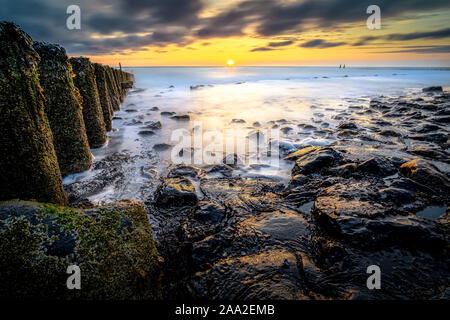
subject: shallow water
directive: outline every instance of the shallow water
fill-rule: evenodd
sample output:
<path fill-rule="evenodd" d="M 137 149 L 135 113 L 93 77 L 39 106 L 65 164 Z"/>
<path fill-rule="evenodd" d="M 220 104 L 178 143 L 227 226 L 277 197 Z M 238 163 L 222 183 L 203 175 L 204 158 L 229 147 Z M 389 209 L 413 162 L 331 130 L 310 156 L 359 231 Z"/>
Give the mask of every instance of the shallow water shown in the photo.
<path fill-rule="evenodd" d="M 92 151 L 96 162 L 114 153 L 128 153 L 133 159 L 127 166 L 126 186 L 118 193 L 117 189 L 108 187 L 90 198 L 94 201 L 106 201 L 124 198 L 138 198 L 137 190 L 156 176 L 143 174 L 145 170 L 155 170 L 159 176 L 164 176 L 173 159 L 172 150 L 153 150 L 154 144 L 166 143 L 175 146 L 179 141 L 171 139 L 175 131 L 182 129 L 203 133 L 215 130 L 222 134 L 222 148 L 232 154 L 240 144 L 247 144 L 243 156 L 249 156 L 247 140 L 235 140 L 235 146 L 228 147 L 235 132 L 246 135 L 257 130 L 267 130 L 275 125 L 279 126 L 270 130 L 271 140 L 279 143 L 285 153 L 305 144 L 324 145 L 333 142 L 337 138 L 328 132 L 336 127 L 342 116 L 347 117 L 351 108 L 367 107 L 371 98 L 381 96 L 409 96 L 419 92 L 424 87 L 432 85 L 450 86 L 450 69 L 376 68 L 298 68 L 276 67 L 187 68 L 132 68 L 126 70 L 135 73 L 135 87 L 126 98 L 120 111 L 115 113 L 114 130 L 108 134 L 108 144 Z M 256 165 L 247 161 L 233 174 L 250 177 L 269 176 L 276 180 L 288 182 L 292 163 L 281 160 L 268 165 Z M 64 184 L 92 178 L 92 171 L 65 177 Z M 190 115 L 190 121 L 178 121 L 164 115 L 160 112 L 173 112 L 179 115 Z M 192 144 L 195 151 L 212 142 L 200 134 L 191 138 L 204 137 L 203 141 Z M 150 121 L 161 121 L 162 129 L 146 129 Z M 302 124 L 313 124 L 317 129 L 302 128 Z M 151 130 L 155 134 L 147 135 L 138 134 L 144 130 Z M 242 119 L 241 123 L 232 123 L 232 119 Z M 221 159 L 227 154 L 219 154 L 217 158 Z M 190 86 L 202 86 L 192 90 Z"/>

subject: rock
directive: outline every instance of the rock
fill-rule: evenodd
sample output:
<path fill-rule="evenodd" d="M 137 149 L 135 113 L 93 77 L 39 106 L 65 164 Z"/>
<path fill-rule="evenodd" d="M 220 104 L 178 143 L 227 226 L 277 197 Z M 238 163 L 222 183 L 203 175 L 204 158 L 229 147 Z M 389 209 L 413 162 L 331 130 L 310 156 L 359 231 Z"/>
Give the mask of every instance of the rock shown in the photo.
<path fill-rule="evenodd" d="M 232 119 L 231 123 L 240 124 L 242 124 L 246 122 L 245 120 L 241 119 Z"/>
<path fill-rule="evenodd" d="M 444 194 L 448 194 L 450 190 L 450 182 L 448 177 L 442 173 L 432 164 L 425 160 L 421 159 L 416 159 L 405 163 L 400 166 L 400 172 L 407 177 L 434 190 L 440 190 L 444 192 Z"/>
<path fill-rule="evenodd" d="M 386 188 L 380 189 L 379 193 L 382 200 L 387 202 L 391 202 L 400 204 L 413 202 L 415 199 L 415 193 L 409 190 L 402 189 L 393 187 L 388 187 L 390 188 Z"/>
<path fill-rule="evenodd" d="M 284 127 L 279 130 L 281 131 L 285 134 L 288 134 L 294 130 L 290 127 Z"/>
<path fill-rule="evenodd" d="M 157 107 L 153 107 L 149 110 L 152 111 L 159 111 L 159 108 Z"/>
<path fill-rule="evenodd" d="M 73 80 L 73 72 L 64 48 L 53 44 L 47 44 L 36 42 L 33 46 L 41 58 L 38 68 L 40 83 L 44 90 L 46 101 L 44 106 L 45 112 L 49 120 L 51 129 L 53 134 L 54 146 L 62 176 L 88 170 L 92 164 L 92 157 L 89 147 L 78 89 L 74 87 Z"/>
<path fill-rule="evenodd" d="M 197 168 L 190 165 L 180 164 L 174 166 L 169 169 L 168 178 L 185 177 L 189 176 L 190 177 L 195 178 L 199 176 L 201 169 Z"/>
<path fill-rule="evenodd" d="M 303 174 L 305 175 L 313 173 L 318 173 L 324 170 L 326 170 L 342 157 L 333 149 L 326 147 L 320 147 L 313 152 L 308 153 L 298 159 L 295 164 L 292 170 L 292 175 Z"/>
<path fill-rule="evenodd" d="M 154 131 L 148 130 L 141 130 L 143 131 L 139 131 L 138 134 L 141 135 L 154 135 L 155 133 Z"/>
<path fill-rule="evenodd" d="M 145 124 L 145 128 L 152 129 L 161 129 L 162 126 L 160 121 L 149 121 L 144 123 Z"/>
<path fill-rule="evenodd" d="M 425 92 L 442 92 L 443 90 L 442 86 L 431 86 L 429 87 L 423 88 L 422 91 Z"/>
<path fill-rule="evenodd" d="M 357 169 L 357 164 L 355 163 L 349 163 L 330 169 L 330 173 L 341 177 L 350 177 Z"/>
<path fill-rule="evenodd" d="M 307 154 L 314 152 L 321 149 L 321 147 L 304 146 L 295 152 L 285 157 L 284 159 L 290 161 L 295 161 Z"/>
<path fill-rule="evenodd" d="M 384 129 L 379 132 L 379 135 L 387 137 L 398 137 L 402 136 L 401 133 L 398 132 L 393 130 L 388 129 Z"/>
<path fill-rule="evenodd" d="M 222 162 L 233 168 L 241 166 L 244 164 L 243 160 L 236 154 L 228 154 L 227 156 L 223 158 Z"/>
<path fill-rule="evenodd" d="M 163 116 L 170 116 L 175 114 L 175 112 L 170 112 L 164 111 L 160 113 L 162 117 Z"/>
<path fill-rule="evenodd" d="M 157 254 L 150 225 L 143 205 L 133 200 L 125 200 L 93 209 L 76 209 L 32 202 L 18 201 L 1 202 L 0 207 L 0 280 L 2 284 L 0 291 L 0 296 L 18 299 L 68 299 L 108 300 L 161 299 L 160 274 Z M 81 271 L 81 290 L 67 290 L 66 283 L 68 275 L 66 271 L 69 265 L 77 265 Z"/>
<path fill-rule="evenodd" d="M 254 122 L 252 125 L 252 126 L 257 128 L 262 126 L 261 125 L 259 122 Z"/>
<path fill-rule="evenodd" d="M 103 117 L 103 111 L 101 106 L 95 78 L 94 68 L 89 59 L 82 57 L 70 59 L 75 75 L 74 81 L 75 85 L 80 91 L 83 100 L 82 104 L 83 110 L 83 115 L 86 128 L 87 137 L 91 148 L 97 148 L 105 144 L 107 139 L 106 132 L 106 128 Z"/>
<path fill-rule="evenodd" d="M 168 178 L 159 186 L 156 192 L 155 198 L 155 202 L 157 206 L 162 207 L 174 207 L 189 206 L 193 206 L 197 204 L 198 200 L 195 189 L 191 182 L 187 179 L 183 178 Z"/>
<path fill-rule="evenodd" d="M 383 157 L 375 157 L 367 160 L 361 163 L 357 167 L 357 171 L 378 176 L 383 177 L 394 174 L 397 170 L 393 164 L 387 159 Z"/>
<path fill-rule="evenodd" d="M 190 116 L 188 115 L 175 115 L 171 117 L 171 119 L 181 121 L 188 121 L 190 120 Z"/>
<path fill-rule="evenodd" d="M 205 223 L 212 224 L 216 224 L 221 222 L 226 216 L 226 212 L 225 208 L 220 205 L 215 203 L 205 202 L 201 202 L 198 209 L 196 210 L 194 214 L 195 218 Z"/>
<path fill-rule="evenodd" d="M 163 151 L 168 150 L 173 147 L 171 146 L 173 145 L 171 145 L 167 143 L 158 143 L 153 146 L 153 149 L 156 151 Z"/>
<path fill-rule="evenodd" d="M 0 85 L 0 107 L 2 111 L 0 118 L 0 148 L 2 153 L 0 159 L 0 200 L 19 198 L 24 200 L 35 199 L 39 201 L 63 204 L 68 202 L 62 186 L 62 179 L 53 143 L 53 136 L 44 106 L 45 100 L 42 89 L 38 80 L 38 69 L 39 56 L 33 48 L 31 38 L 13 23 L 0 22 Z"/>
<path fill-rule="evenodd" d="M 341 121 L 338 125 L 337 128 L 343 130 L 341 129 L 357 130 L 358 128 L 355 123 L 351 122 L 345 122 Z"/>
<path fill-rule="evenodd" d="M 97 63 L 93 64 L 95 72 L 96 81 L 97 89 L 103 113 L 103 117 L 106 131 L 112 131 L 112 119 L 114 112 L 112 104 L 110 98 L 110 94 L 108 90 L 108 85 L 107 85 L 105 68 L 101 65 Z"/>

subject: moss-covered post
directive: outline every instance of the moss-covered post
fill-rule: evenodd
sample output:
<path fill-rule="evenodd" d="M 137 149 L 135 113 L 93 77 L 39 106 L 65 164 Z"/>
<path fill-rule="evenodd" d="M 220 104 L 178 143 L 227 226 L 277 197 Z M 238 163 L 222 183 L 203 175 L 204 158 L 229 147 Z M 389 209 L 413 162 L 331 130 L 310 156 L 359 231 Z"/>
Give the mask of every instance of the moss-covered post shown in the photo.
<path fill-rule="evenodd" d="M 48 116 L 54 139 L 54 145 L 61 172 L 63 176 L 88 170 L 92 164 L 92 156 L 90 152 L 87 138 L 78 89 L 76 89 L 73 83 L 73 72 L 64 48 L 55 44 L 46 44 L 37 42 L 33 46 L 41 58 L 38 69 L 40 76 L 40 82 L 44 90 L 44 94 L 46 98 L 45 111 Z"/>
<path fill-rule="evenodd" d="M 44 104 L 45 98 L 39 81 L 37 68 L 39 57 L 34 49 L 31 38 L 13 23 L 0 22 L 0 120 L 0 200 L 4 200 L 16 198 L 25 199 L 34 199 L 44 202 L 67 204 L 67 199 L 62 186 L 62 179 L 53 143 L 53 137 L 50 125 L 44 110 Z"/>
<path fill-rule="evenodd" d="M 104 123 L 105 121 L 105 127 L 107 131 L 111 131 L 112 129 L 113 108 L 111 103 L 110 96 L 106 80 L 105 68 L 101 65 L 97 63 L 94 64 L 97 88 L 103 113 Z"/>
<path fill-rule="evenodd" d="M 120 110 L 120 104 L 121 104 L 119 95 L 119 91 L 116 83 L 115 80 L 112 68 L 108 66 L 105 66 L 105 72 L 107 85 L 109 94 L 110 94 L 110 100 L 114 111 L 116 111 Z"/>
<path fill-rule="evenodd" d="M 74 82 L 75 86 L 79 89 L 83 100 L 82 104 L 83 110 L 83 114 L 88 141 L 91 148 L 96 148 L 104 145 L 107 139 L 105 125 L 103 117 L 103 113 L 100 101 L 95 78 L 94 68 L 88 58 L 80 57 L 76 58 L 71 58 L 70 62 L 73 68 L 75 75 Z"/>

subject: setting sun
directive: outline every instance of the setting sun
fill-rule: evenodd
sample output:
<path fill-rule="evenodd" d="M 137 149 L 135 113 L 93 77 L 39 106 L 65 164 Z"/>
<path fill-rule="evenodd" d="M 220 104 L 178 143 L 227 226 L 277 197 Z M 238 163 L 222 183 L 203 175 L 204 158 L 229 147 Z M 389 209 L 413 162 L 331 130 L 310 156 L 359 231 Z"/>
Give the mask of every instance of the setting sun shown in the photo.
<path fill-rule="evenodd" d="M 234 61 L 231 59 L 230 58 L 227 62 L 227 65 L 231 67 L 232 66 L 234 65 Z"/>

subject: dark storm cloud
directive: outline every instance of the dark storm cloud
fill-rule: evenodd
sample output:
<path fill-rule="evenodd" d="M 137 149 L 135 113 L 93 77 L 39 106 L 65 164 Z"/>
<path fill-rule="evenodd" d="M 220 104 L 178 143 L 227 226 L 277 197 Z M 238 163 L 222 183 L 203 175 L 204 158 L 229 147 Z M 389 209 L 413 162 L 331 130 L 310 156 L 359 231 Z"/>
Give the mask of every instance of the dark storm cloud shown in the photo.
<path fill-rule="evenodd" d="M 410 40 L 428 38 L 434 38 L 432 39 L 441 38 L 445 38 L 450 37 L 450 28 L 446 28 L 448 29 L 436 30 L 438 31 L 424 32 L 411 33 L 403 34 L 392 34 L 385 37 L 388 40 Z"/>
<path fill-rule="evenodd" d="M 268 43 L 268 46 L 271 47 L 277 47 L 288 46 L 294 43 L 293 41 L 289 40 L 288 41 L 276 42 L 272 42 Z"/>
<path fill-rule="evenodd" d="M 347 44 L 344 42 L 328 42 L 322 39 L 314 39 L 316 40 L 312 40 L 299 45 L 300 47 L 309 48 L 327 48 L 341 46 Z"/>
<path fill-rule="evenodd" d="M 439 30 L 426 32 L 418 32 L 399 34 L 391 34 L 383 36 L 377 37 L 372 36 L 364 37 L 358 40 L 353 46 L 359 46 L 364 45 L 372 41 L 379 40 L 402 41 L 414 40 L 419 39 L 441 39 L 450 37 L 450 28 L 449 28 Z"/>
<path fill-rule="evenodd" d="M 271 51 L 276 50 L 276 49 L 265 47 L 260 47 L 252 49 L 251 48 L 250 52 L 256 52 Z"/>
<path fill-rule="evenodd" d="M 424 47 L 412 48 L 404 50 L 397 50 L 389 51 L 377 52 L 380 53 L 421 53 L 425 54 L 440 53 L 450 53 L 450 45 L 445 45 L 441 46 L 434 46 Z"/>
<path fill-rule="evenodd" d="M 124 49 L 137 50 L 147 46 L 162 46 L 169 44 L 183 46 L 200 39 L 245 35 L 246 27 L 255 26 L 258 37 L 283 35 L 289 32 L 300 32 L 314 28 L 324 28 L 331 31 L 348 23 L 360 23 L 365 26 L 367 5 L 372 4 L 372 0 L 302 0 L 287 3 L 274 0 L 244 0 L 210 18 L 199 18 L 200 11 L 208 7 L 208 0 L 30 0 L 0 0 L 0 20 L 7 20 L 16 22 L 35 39 L 59 43 L 66 47 L 70 54 L 101 54 L 119 52 Z M 397 16 L 404 13 L 415 13 L 450 8 L 450 0 L 377 0 L 376 4 L 380 6 L 383 18 Z M 82 12 L 82 31 L 68 31 L 65 26 L 67 16 L 66 7 L 72 4 L 79 4 Z M 289 41 L 269 43 L 265 48 L 280 47 L 282 42 L 289 46 Z M 442 35 L 421 33 L 421 38 L 438 38 Z M 361 40 L 353 45 L 362 45 L 373 40 L 371 37 Z M 391 40 L 406 40 L 403 35 L 392 35 Z M 112 39 L 105 37 L 117 33 L 124 36 Z M 325 47 L 331 43 L 320 43 L 315 47 Z M 93 34 L 101 37 L 92 38 Z"/>

